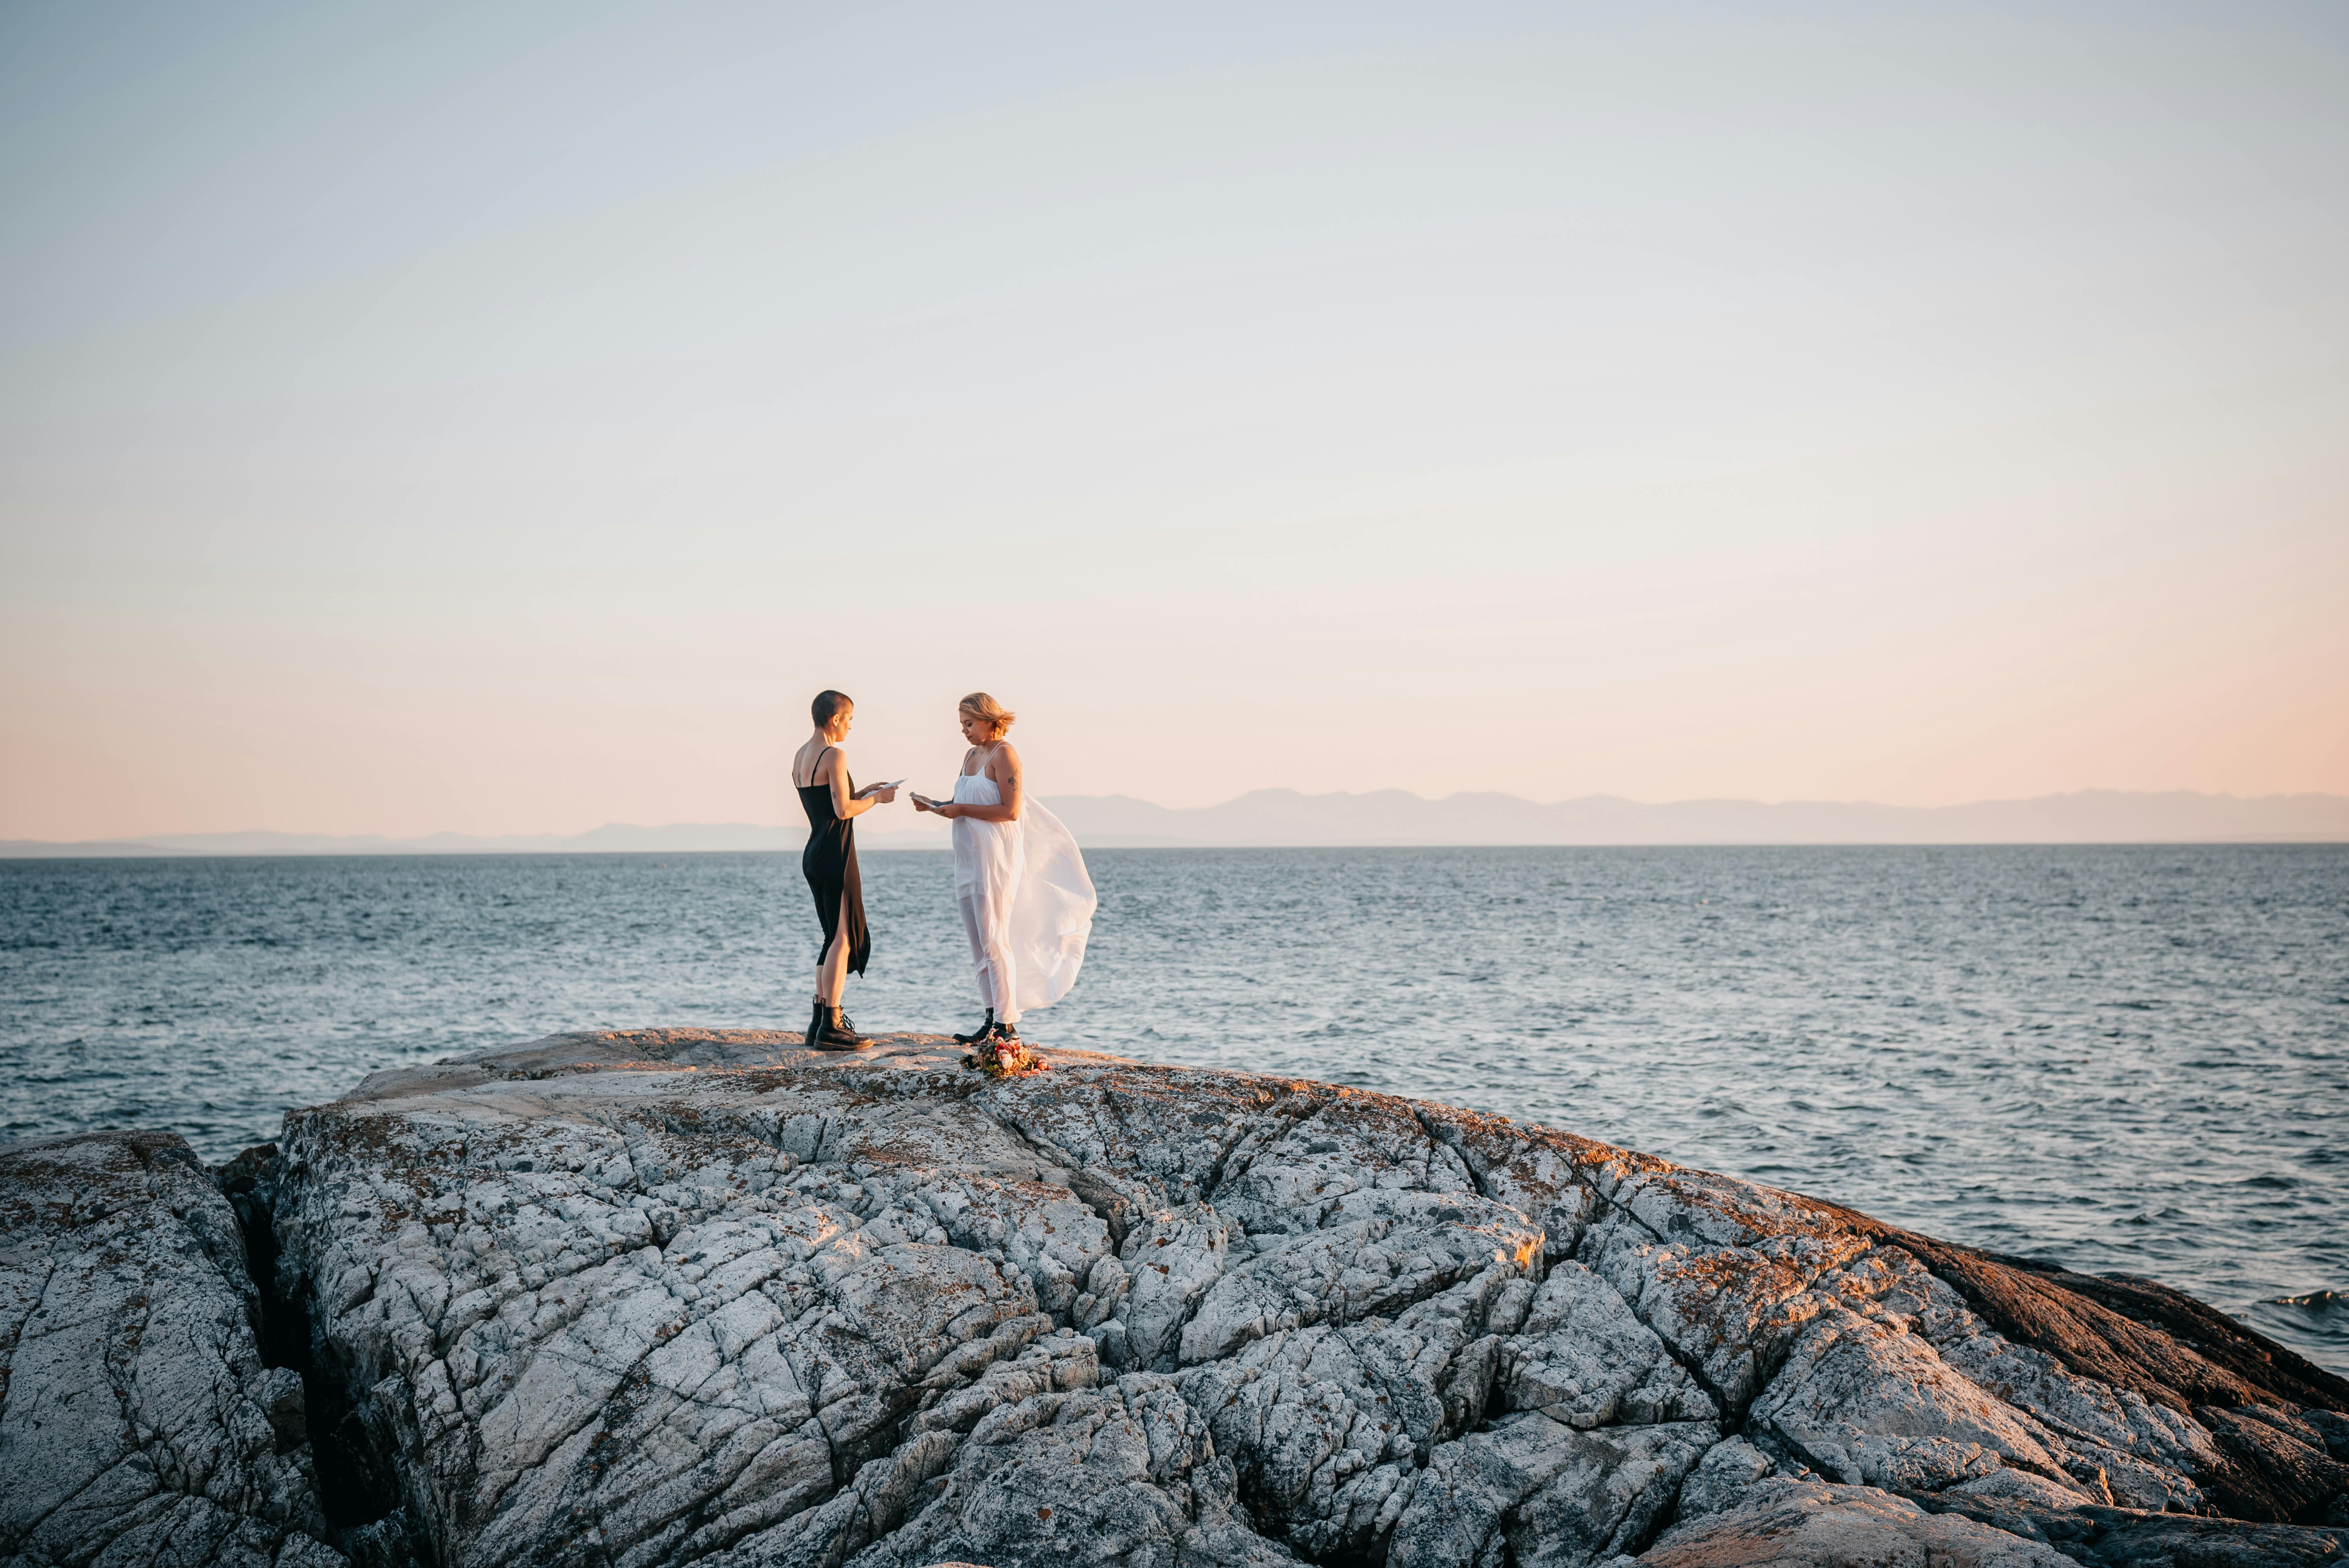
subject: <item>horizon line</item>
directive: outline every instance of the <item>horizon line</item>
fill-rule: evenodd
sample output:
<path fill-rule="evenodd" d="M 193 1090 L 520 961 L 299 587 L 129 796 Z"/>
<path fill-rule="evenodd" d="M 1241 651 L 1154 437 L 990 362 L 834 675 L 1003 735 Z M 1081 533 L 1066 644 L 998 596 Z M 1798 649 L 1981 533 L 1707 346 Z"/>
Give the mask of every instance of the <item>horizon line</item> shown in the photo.
<path fill-rule="evenodd" d="M 1040 796 L 1090 847 L 1536 847 L 1580 843 L 1660 847 L 1677 845 L 2004 843 L 2220 843 L 2349 841 L 2349 797 L 2316 791 L 2250 797 L 2204 791 L 2092 789 L 1934 806 L 1905 806 L 1862 800 L 1757 800 L 1713 796 L 1655 803 L 1595 793 L 1545 803 L 1499 790 L 1463 790 L 1433 798 L 1398 789 L 1309 794 L 1288 787 L 1264 787 L 1203 807 L 1169 808 L 1127 794 Z M 798 824 L 678 822 L 654 825 L 609 821 L 577 833 L 314 833 L 265 829 L 132 834 L 82 840 L 0 840 L 0 859 L 24 859 L 405 853 L 723 852 L 786 848 Z M 875 823 L 867 846 L 878 850 L 938 847 L 944 826 L 881 829 Z M 1331 803 L 1346 821 L 1262 812 L 1273 803 Z M 1878 836 L 1898 822 L 1928 832 L 1937 821 L 1959 838 Z M 1364 806 L 1391 819 L 1374 827 L 1360 814 Z M 1555 817 L 1548 835 L 1526 813 Z M 662 836 L 696 842 L 644 842 Z M 1861 819 L 1836 824 L 1839 812 Z"/>

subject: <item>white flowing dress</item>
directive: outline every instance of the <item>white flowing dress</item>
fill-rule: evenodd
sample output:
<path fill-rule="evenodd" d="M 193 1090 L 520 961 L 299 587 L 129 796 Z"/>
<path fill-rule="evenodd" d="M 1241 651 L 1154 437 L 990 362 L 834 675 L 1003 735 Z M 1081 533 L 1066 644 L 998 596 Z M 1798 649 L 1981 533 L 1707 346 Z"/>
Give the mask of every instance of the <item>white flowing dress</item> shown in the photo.
<path fill-rule="evenodd" d="M 997 822 L 959 816 L 952 820 L 957 901 L 971 947 L 982 1004 L 1009 1024 L 1017 1021 L 1023 1009 L 1048 1006 L 1067 994 L 1077 978 L 1098 901 L 1074 838 L 1051 812 L 1029 796 L 1018 821 Z M 957 804 L 999 804 L 998 785 L 982 772 L 957 776 L 953 799 Z"/>

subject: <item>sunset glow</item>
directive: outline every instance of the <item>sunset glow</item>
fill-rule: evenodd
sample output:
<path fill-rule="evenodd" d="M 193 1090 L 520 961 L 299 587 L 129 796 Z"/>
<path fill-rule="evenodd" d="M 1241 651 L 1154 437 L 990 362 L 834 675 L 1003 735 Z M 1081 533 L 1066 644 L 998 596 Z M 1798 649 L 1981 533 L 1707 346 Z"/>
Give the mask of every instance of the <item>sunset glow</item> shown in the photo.
<path fill-rule="evenodd" d="M 762 7 L 158 11 L 126 27 L 83 8 L 10 7 L 0 46 L 0 839 L 212 830 L 571 832 L 606 821 L 792 821 L 784 765 L 821 686 L 852 693 L 865 776 L 944 780 L 960 752 L 954 698 L 981 686 L 1019 709 L 1021 748 L 1047 790 L 1204 806 L 1257 787 L 1944 803 L 2085 788 L 2349 793 L 2349 17 L 2335 5 L 2098 6 L 1952 15 L 1656 6 L 1579 20 L 1546 7 L 809 12 Z"/>

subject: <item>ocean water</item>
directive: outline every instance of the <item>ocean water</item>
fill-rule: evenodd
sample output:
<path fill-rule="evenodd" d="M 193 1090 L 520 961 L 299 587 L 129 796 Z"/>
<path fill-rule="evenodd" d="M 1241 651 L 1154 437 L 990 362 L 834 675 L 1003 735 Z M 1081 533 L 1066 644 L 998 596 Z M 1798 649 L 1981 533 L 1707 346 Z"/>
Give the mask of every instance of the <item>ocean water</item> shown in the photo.
<path fill-rule="evenodd" d="M 1098 851 L 1089 856 L 1102 903 L 1078 990 L 1024 1026 L 1035 1043 L 1319 1078 L 1490 1109 L 1839 1202 L 1948 1239 L 2159 1278 L 2223 1307 L 2337 1371 L 2349 1370 L 2349 847 L 2281 847 Z M 211 1160 L 272 1138 L 283 1109 L 334 1097 L 368 1071 L 574 1028 L 673 1024 L 799 1028 L 806 1020 L 816 921 L 792 854 L 0 861 L 0 1137 L 137 1124 L 181 1130 Z M 874 963 L 847 1000 L 866 1030 L 964 1028 L 978 1014 L 945 856 L 915 852 L 864 857 Z"/>

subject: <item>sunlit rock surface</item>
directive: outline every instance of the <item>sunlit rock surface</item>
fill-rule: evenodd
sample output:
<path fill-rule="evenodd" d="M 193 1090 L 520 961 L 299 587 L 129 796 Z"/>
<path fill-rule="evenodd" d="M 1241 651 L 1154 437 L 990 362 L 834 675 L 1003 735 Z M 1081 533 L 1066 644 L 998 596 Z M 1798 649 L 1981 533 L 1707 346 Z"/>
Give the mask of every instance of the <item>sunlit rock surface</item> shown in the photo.
<path fill-rule="evenodd" d="M 443 1068 L 378 1076 L 346 1100 L 291 1115 L 279 1148 L 221 1173 L 237 1212 L 181 1157 L 124 1201 L 139 1245 L 102 1241 L 22 1196 L 50 1178 L 6 1165 L 8 1289 L 90 1320 L 86 1363 L 107 1368 L 110 1416 L 46 1438 L 58 1478 L 0 1522 L 0 1550 L 36 1563 L 95 1561 L 104 1544 L 44 1524 L 103 1474 L 137 1475 L 119 1513 L 207 1508 L 265 1562 L 802 1565 L 1277 1563 L 1557 1568 L 1609 1563 L 2322 1563 L 2343 1556 L 2349 1386 L 2195 1303 L 2142 1281 L 2088 1279 L 1910 1236 L 1849 1211 L 1495 1118 L 1318 1084 L 1055 1053 L 1052 1071 L 1000 1084 L 963 1070 L 943 1041 L 899 1038 L 862 1057 L 816 1057 L 790 1035 L 668 1030 L 562 1037 Z M 28 1353 L 25 1305 L 8 1305 L 3 1443 L 92 1376 Z M 162 1367 L 118 1325 L 130 1293 L 191 1324 Z M 166 1468 L 139 1397 L 177 1410 Z"/>

